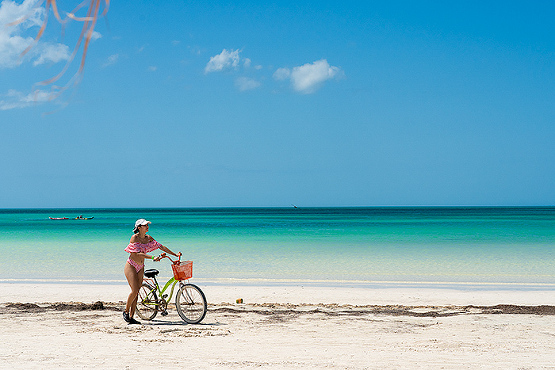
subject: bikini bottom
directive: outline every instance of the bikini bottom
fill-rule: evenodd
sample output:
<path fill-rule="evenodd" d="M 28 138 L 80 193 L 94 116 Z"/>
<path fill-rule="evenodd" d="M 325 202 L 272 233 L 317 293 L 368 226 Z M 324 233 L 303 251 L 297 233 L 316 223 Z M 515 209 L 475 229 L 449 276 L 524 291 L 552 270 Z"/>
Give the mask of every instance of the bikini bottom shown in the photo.
<path fill-rule="evenodd" d="M 137 273 L 139 273 L 144 266 L 144 264 L 139 264 L 131 259 L 132 258 L 128 258 L 127 262 L 132 266 L 134 267 Z"/>

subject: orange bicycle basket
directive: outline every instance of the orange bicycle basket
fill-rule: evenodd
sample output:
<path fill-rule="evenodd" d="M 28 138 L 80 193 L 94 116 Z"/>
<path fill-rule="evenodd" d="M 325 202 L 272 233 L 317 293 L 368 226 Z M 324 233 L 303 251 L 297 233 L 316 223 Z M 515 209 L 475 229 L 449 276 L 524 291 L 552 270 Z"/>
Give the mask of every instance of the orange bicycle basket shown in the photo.
<path fill-rule="evenodd" d="M 192 271 L 193 261 L 181 261 L 181 262 L 174 264 L 171 265 L 173 270 L 174 278 L 177 280 L 186 280 L 192 277 Z"/>

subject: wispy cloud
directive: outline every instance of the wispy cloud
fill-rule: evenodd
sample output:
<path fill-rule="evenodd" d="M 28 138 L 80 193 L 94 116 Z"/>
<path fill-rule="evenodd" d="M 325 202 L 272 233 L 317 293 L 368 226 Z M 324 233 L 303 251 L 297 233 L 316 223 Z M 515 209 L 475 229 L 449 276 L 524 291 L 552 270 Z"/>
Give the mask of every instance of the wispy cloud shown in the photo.
<path fill-rule="evenodd" d="M 286 68 L 278 68 L 274 73 L 273 75 L 274 79 L 279 80 L 285 80 L 291 77 L 291 73 L 290 69 Z"/>
<path fill-rule="evenodd" d="M 119 54 L 112 54 L 114 55 L 110 55 L 105 62 L 104 62 L 102 66 L 104 67 L 108 67 L 108 66 L 116 64 L 119 59 Z"/>
<path fill-rule="evenodd" d="M 310 94 L 316 92 L 326 81 L 343 77 L 344 73 L 340 67 L 330 65 L 325 58 L 314 62 L 290 68 L 278 68 L 273 74 L 274 80 L 279 81 L 288 80 L 295 91 L 304 94 Z M 264 68 L 260 65 L 253 65 L 251 58 L 241 57 L 241 49 L 233 50 L 224 49 L 221 53 L 211 57 L 204 69 L 205 74 L 214 72 L 229 71 L 237 74 L 250 75 L 256 74 L 259 78 L 258 79 L 245 76 L 235 78 L 235 86 L 241 91 L 245 91 L 255 89 L 261 86 L 260 75 Z"/>
<path fill-rule="evenodd" d="M 235 84 L 240 91 L 244 91 L 251 90 L 258 88 L 261 84 L 260 82 L 254 79 L 246 77 L 239 77 L 235 80 Z"/>
<path fill-rule="evenodd" d="M 343 75 L 342 71 L 339 67 L 331 66 L 328 64 L 327 60 L 323 59 L 314 62 L 295 67 L 291 69 L 287 68 L 280 68 L 275 71 L 273 75 L 274 79 L 279 80 L 285 80 L 290 79 L 292 86 L 294 90 L 304 94 L 309 94 L 315 92 L 326 81 Z"/>
<path fill-rule="evenodd" d="M 24 25 L 24 27 L 28 27 L 30 25 L 41 25 L 44 15 L 44 9 L 37 6 L 40 1 L 38 0 L 25 0 L 19 4 L 10 0 L 3 0 L 0 4 L 0 24 L 7 25 L 15 21 L 23 20 L 14 26 Z M 23 24 L 27 23 L 27 25 Z"/>
<path fill-rule="evenodd" d="M 201 55 L 201 48 L 197 46 L 187 46 L 187 48 L 191 54 L 193 54 L 199 56 Z"/>
<path fill-rule="evenodd" d="M 94 41 L 98 39 L 102 38 L 102 36 L 99 32 L 95 31 L 93 31 L 93 33 L 91 35 L 91 41 Z"/>
<path fill-rule="evenodd" d="M 34 42 L 33 37 L 27 37 L 22 35 L 31 28 L 38 27 L 42 24 L 44 17 L 44 8 L 38 6 L 39 1 L 35 0 L 26 0 L 19 4 L 9 0 L 5 0 L 0 3 L 0 68 L 14 68 L 20 65 L 23 61 L 21 58 L 21 53 Z M 34 67 L 49 62 L 57 63 L 64 60 L 68 60 L 70 56 L 69 49 L 66 45 L 57 43 L 51 43 L 39 41 L 37 45 L 26 55 L 25 60 L 32 60 Z M 15 21 L 21 21 L 18 23 L 12 23 Z"/>
<path fill-rule="evenodd" d="M 63 44 L 43 44 L 40 48 L 40 55 L 33 63 L 34 66 L 50 62 L 56 63 L 64 60 L 68 60 L 70 56 L 70 51 L 68 46 Z"/>
<path fill-rule="evenodd" d="M 52 93 L 48 91 L 38 90 L 34 92 L 29 94 L 25 94 L 15 90 L 9 90 L 7 94 L 0 96 L 0 110 L 8 110 L 12 109 L 25 108 L 52 100 Z"/>
<path fill-rule="evenodd" d="M 222 71 L 235 68 L 239 65 L 240 59 L 239 55 L 240 49 L 228 51 L 227 49 L 223 49 L 221 53 L 212 57 L 211 57 L 209 61 L 205 67 L 204 72 L 206 73 Z"/>
<path fill-rule="evenodd" d="M 205 74 L 214 72 L 231 71 L 237 72 L 240 71 L 246 71 L 250 69 L 252 62 L 250 58 L 243 58 L 240 56 L 241 50 L 230 50 L 224 49 L 221 53 L 212 57 L 211 57 L 204 70 Z M 241 91 L 253 90 L 261 86 L 261 83 L 252 77 L 241 76 L 235 79 L 235 86 Z"/>

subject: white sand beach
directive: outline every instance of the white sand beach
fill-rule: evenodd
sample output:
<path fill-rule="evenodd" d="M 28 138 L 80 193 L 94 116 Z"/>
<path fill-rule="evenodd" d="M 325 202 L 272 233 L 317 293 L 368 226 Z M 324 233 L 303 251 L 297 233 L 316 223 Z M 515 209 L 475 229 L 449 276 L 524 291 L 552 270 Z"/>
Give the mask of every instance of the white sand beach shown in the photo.
<path fill-rule="evenodd" d="M 282 369 L 298 368 L 379 369 L 470 369 L 481 368 L 504 369 L 555 369 L 555 293 L 548 291 L 497 290 L 460 290 L 417 288 L 335 288 L 296 286 L 202 286 L 209 303 L 209 311 L 201 324 L 189 325 L 182 323 L 175 311 L 142 325 L 127 325 L 120 316 L 129 288 L 125 285 L 0 283 L 0 344 L 0 368 L 60 368 L 145 369 L 153 366 L 168 368 L 259 368 Z M 101 310 L 89 304 L 98 301 L 103 302 Z M 235 304 L 237 298 L 243 298 L 244 304 Z"/>

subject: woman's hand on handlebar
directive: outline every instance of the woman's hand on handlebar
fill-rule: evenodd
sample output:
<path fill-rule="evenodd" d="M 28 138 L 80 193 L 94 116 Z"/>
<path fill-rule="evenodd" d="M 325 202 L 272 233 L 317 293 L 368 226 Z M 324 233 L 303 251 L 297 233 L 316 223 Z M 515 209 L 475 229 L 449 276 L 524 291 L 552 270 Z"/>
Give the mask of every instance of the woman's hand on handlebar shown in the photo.
<path fill-rule="evenodd" d="M 178 260 L 175 261 L 165 253 L 161 253 L 160 256 L 154 258 L 153 260 L 155 261 L 159 261 L 163 259 L 163 258 L 167 258 L 174 263 L 180 262 L 178 261 L 180 260 L 182 253 L 180 252 L 178 253 L 177 254 Z"/>
<path fill-rule="evenodd" d="M 153 261 L 157 262 L 161 261 L 165 256 L 166 258 L 166 254 L 164 253 L 162 253 L 162 254 L 158 256 L 153 258 Z"/>

